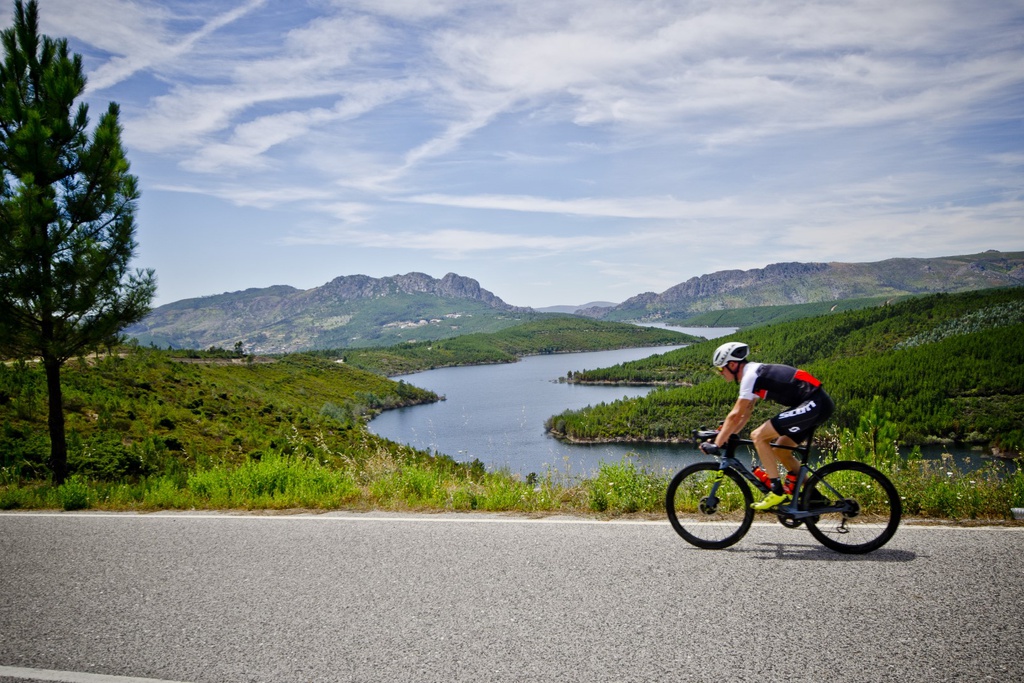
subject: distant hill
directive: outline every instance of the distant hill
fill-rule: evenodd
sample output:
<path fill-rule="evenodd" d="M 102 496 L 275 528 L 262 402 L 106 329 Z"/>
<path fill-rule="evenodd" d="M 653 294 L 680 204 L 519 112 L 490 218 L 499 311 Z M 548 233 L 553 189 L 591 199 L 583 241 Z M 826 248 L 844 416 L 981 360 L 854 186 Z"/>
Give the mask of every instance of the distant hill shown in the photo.
<path fill-rule="evenodd" d="M 650 292 L 637 295 L 614 307 L 606 308 L 598 307 L 580 312 L 591 317 L 610 320 L 645 320 L 686 319 L 700 313 L 733 309 L 837 301 L 852 299 L 884 298 L 931 293 L 950 293 L 1024 284 L 1024 252 L 989 251 L 981 254 L 932 258 L 898 258 L 869 263 L 780 263 L 753 270 L 727 270 L 692 278 L 659 294 Z"/>
<path fill-rule="evenodd" d="M 239 341 L 249 353 L 282 353 L 316 349 L 388 346 L 408 341 L 440 339 L 473 332 L 495 332 L 537 315 L 528 309 L 511 306 L 484 288 L 475 280 L 450 273 L 439 280 L 418 272 L 381 278 L 358 275 L 339 277 L 317 288 L 302 290 L 284 285 L 178 301 L 154 309 L 143 321 L 124 330 L 145 346 L 204 349 L 212 347 L 233 348 Z"/>
<path fill-rule="evenodd" d="M 536 308 L 534 310 L 541 313 L 549 313 L 576 314 L 582 311 L 595 308 L 611 308 L 616 306 L 617 304 L 613 302 L 596 301 L 580 305 L 560 305 Z"/>

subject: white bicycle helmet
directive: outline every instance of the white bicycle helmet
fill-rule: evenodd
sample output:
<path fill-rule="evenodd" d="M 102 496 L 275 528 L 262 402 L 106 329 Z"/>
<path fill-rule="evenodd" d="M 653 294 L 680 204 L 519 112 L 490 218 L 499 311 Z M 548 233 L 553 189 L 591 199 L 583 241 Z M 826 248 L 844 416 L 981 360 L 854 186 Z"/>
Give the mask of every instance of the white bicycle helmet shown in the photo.
<path fill-rule="evenodd" d="M 749 345 L 739 342 L 728 342 L 718 347 L 714 353 L 713 358 L 713 363 L 716 368 L 721 368 L 731 361 L 746 361 L 749 351 Z"/>

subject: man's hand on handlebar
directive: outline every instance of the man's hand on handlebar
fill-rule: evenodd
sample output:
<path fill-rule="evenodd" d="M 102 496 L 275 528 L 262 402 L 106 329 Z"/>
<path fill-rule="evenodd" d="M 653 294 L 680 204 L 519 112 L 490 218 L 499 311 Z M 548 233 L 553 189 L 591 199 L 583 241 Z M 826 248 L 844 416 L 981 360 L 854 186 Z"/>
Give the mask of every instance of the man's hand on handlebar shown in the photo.
<path fill-rule="evenodd" d="M 709 442 L 703 442 L 699 444 L 699 447 L 702 452 L 708 455 L 716 456 L 721 455 L 721 451 L 719 447 L 712 442 L 708 441 Z"/>

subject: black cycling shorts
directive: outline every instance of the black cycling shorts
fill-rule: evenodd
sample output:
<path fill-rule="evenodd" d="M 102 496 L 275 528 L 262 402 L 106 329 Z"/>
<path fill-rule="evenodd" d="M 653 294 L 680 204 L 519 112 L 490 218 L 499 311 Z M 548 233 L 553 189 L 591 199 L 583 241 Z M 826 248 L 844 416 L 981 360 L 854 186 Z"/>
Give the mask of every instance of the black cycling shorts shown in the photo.
<path fill-rule="evenodd" d="M 806 401 L 781 413 L 770 420 L 772 425 L 780 436 L 787 436 L 798 444 L 805 440 L 807 432 L 826 421 L 832 414 L 834 410 L 834 403 L 828 394 L 822 388 L 812 394 Z"/>

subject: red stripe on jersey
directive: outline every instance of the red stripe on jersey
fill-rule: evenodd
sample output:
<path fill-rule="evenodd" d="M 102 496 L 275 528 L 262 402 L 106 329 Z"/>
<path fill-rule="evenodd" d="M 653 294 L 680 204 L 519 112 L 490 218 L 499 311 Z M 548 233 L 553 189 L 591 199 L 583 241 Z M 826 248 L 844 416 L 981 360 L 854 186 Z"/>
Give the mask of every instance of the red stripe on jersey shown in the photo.
<path fill-rule="evenodd" d="M 803 381 L 817 387 L 821 386 L 822 383 L 811 374 L 803 370 L 797 370 L 797 371 L 793 379 Z"/>
<path fill-rule="evenodd" d="M 766 399 L 767 391 L 768 390 L 762 389 L 754 392 L 759 398 L 763 400 Z"/>

